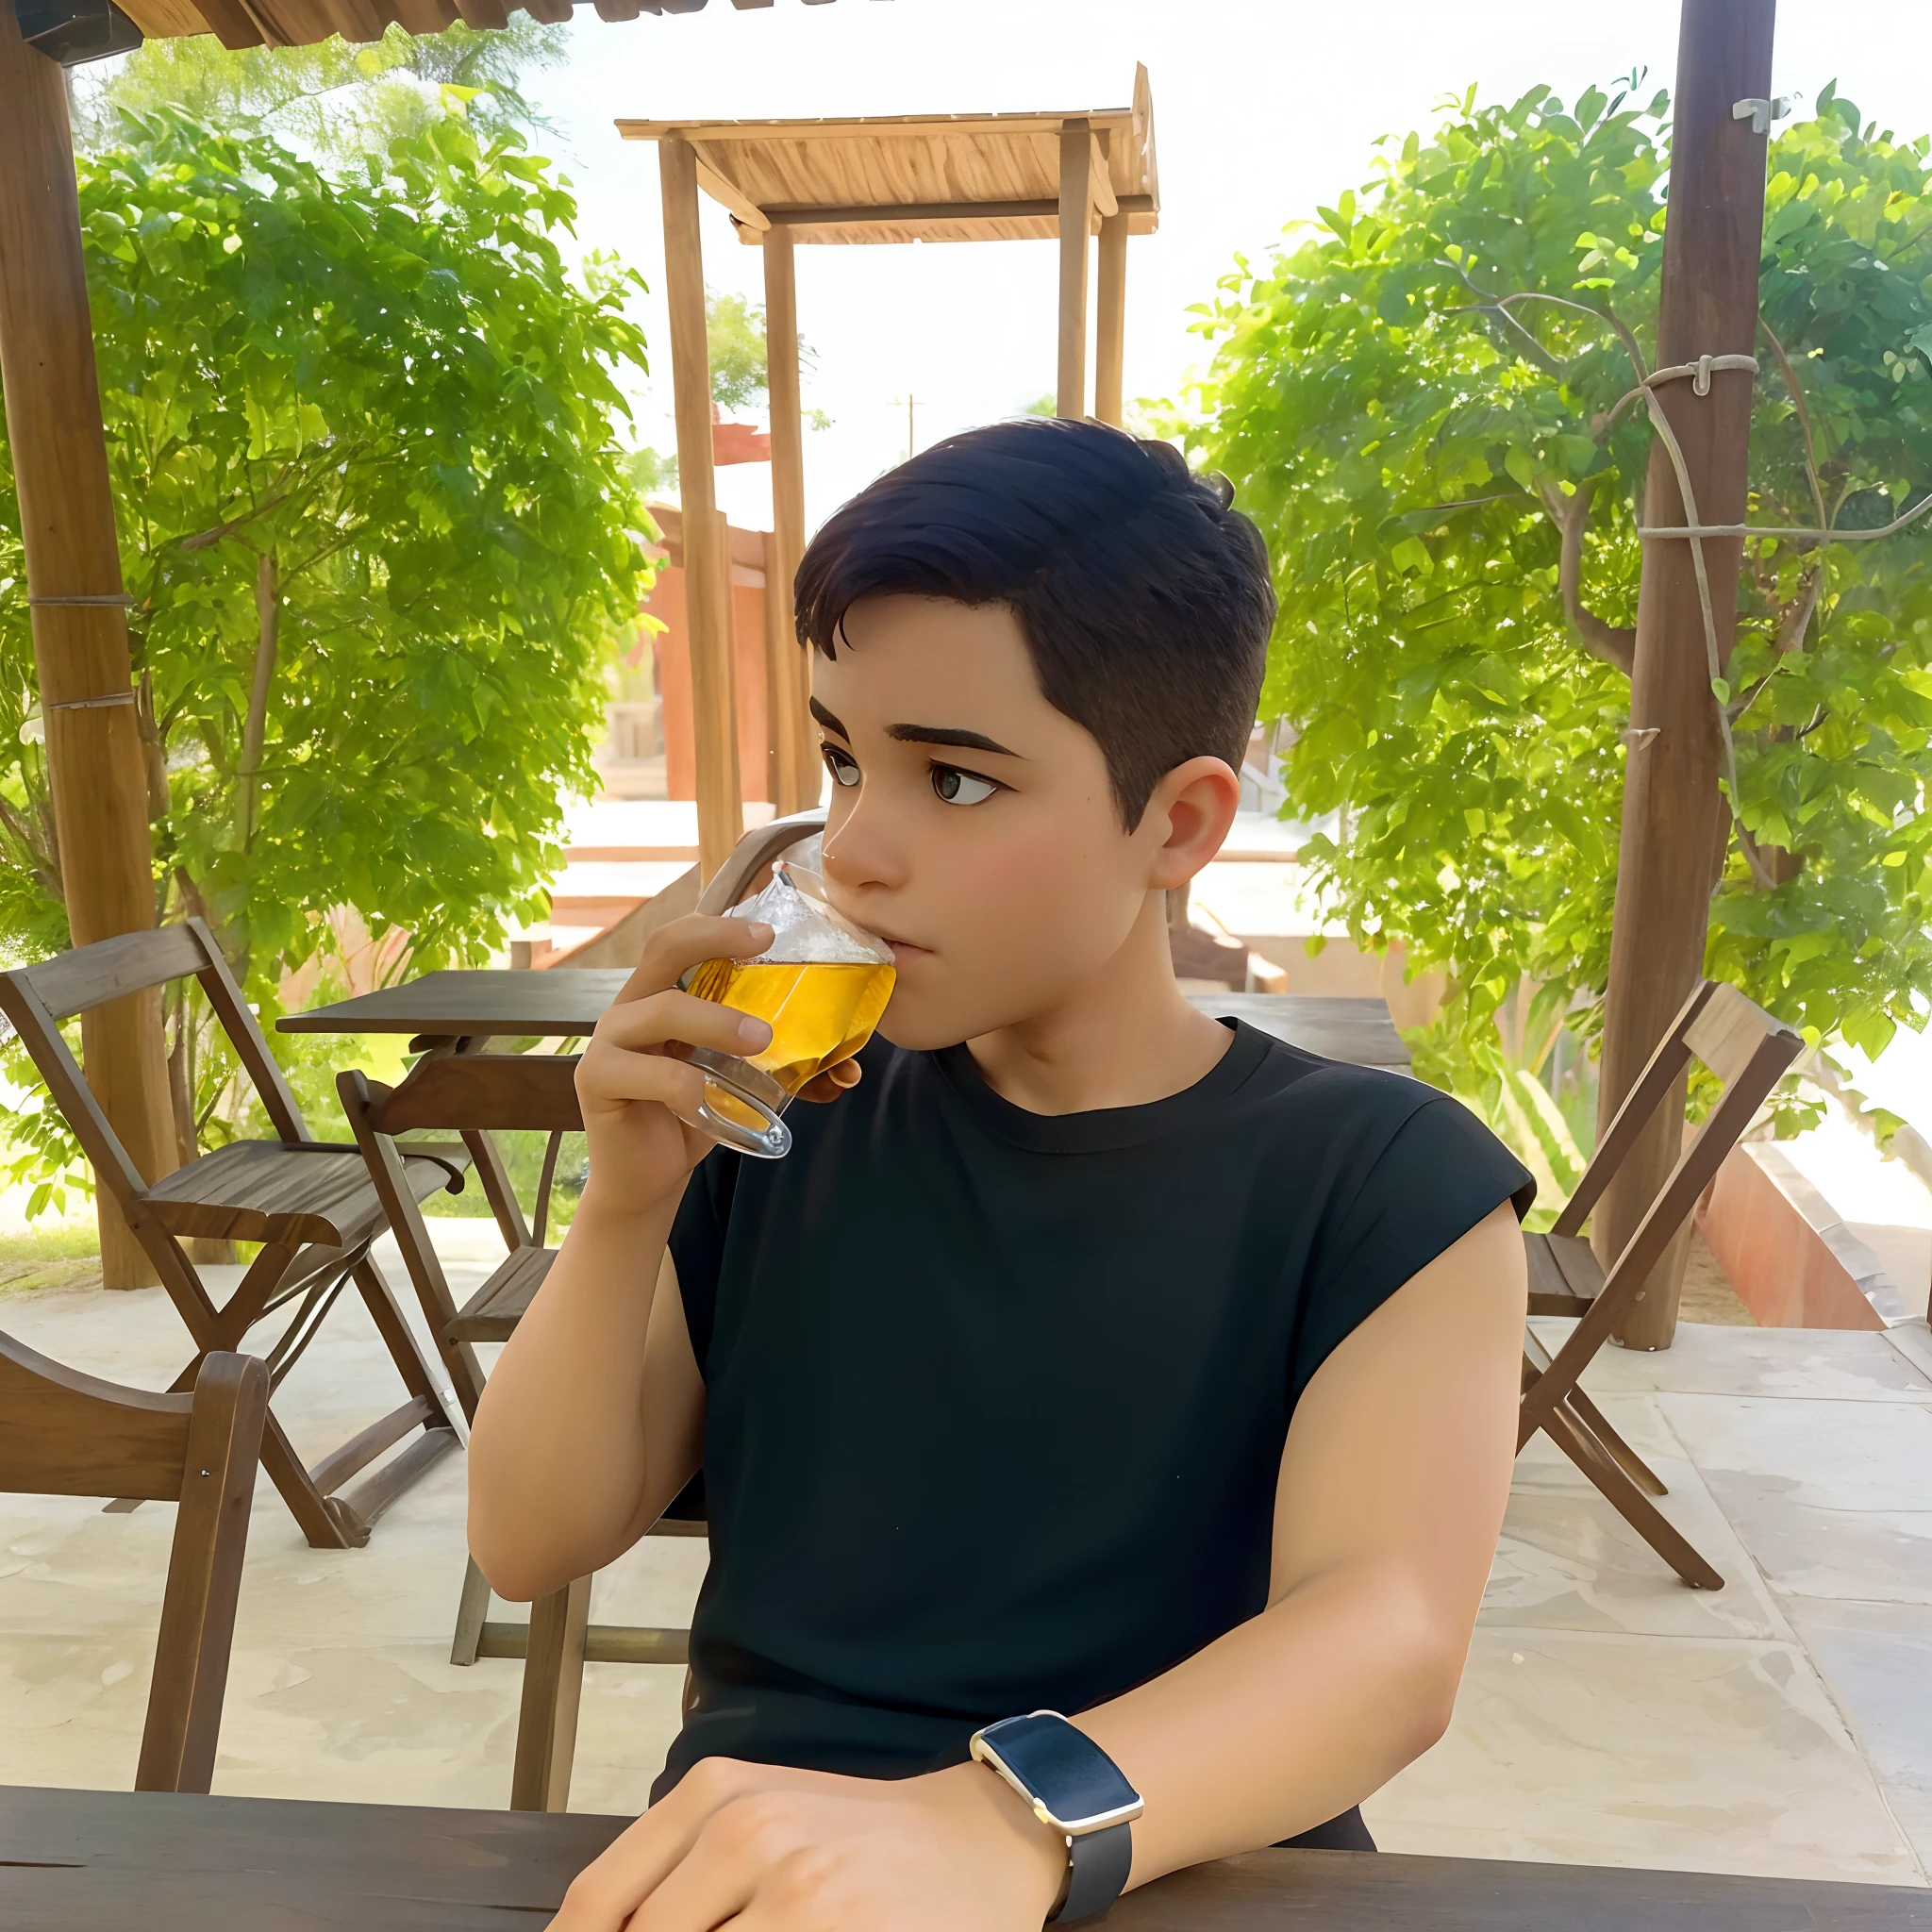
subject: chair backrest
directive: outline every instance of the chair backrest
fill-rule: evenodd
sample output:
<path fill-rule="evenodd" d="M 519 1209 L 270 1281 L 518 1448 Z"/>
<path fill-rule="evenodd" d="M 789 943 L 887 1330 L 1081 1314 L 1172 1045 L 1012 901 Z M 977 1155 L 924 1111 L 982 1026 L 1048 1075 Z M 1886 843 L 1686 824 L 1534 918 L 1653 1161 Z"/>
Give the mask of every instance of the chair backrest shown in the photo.
<path fill-rule="evenodd" d="M 67 1368 L 0 1334 L 0 1489 L 9 1492 L 122 1496 L 179 1502 L 136 1789 L 207 1792 L 211 1779 L 259 1445 L 269 1393 L 268 1369 L 255 1357 L 218 1352 L 204 1357 L 192 1394 L 163 1394 L 124 1388 Z"/>
<path fill-rule="evenodd" d="M 37 965 L 0 973 L 0 1012 L 10 1022 L 99 1178 L 127 1211 L 142 1197 L 146 1185 L 118 1139 L 60 1032 L 60 1023 L 120 998 L 191 977 L 196 978 L 278 1135 L 287 1141 L 308 1139 L 298 1104 L 206 924 L 192 918 L 182 924 L 124 935 L 75 949 Z M 141 1231 L 144 1218 L 130 1211 L 129 1220 Z"/>
<path fill-rule="evenodd" d="M 1705 980 L 1694 990 L 1612 1120 L 1575 1191 L 1552 1230 L 1558 1235 L 1576 1235 L 1648 1123 L 1693 1058 L 1707 1067 L 1723 1083 L 1720 1097 L 1685 1148 L 1624 1251 L 1612 1261 L 1610 1273 L 1642 1279 L 1666 1249 L 1697 1198 L 1778 1081 L 1804 1048 L 1803 1038 L 1727 984 Z"/>

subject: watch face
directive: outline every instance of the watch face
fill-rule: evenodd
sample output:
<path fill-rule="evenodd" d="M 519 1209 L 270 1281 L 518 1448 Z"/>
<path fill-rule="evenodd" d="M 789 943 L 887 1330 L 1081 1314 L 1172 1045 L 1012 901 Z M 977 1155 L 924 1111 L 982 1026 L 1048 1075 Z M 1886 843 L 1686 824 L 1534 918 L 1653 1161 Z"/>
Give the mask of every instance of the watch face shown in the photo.
<path fill-rule="evenodd" d="M 1141 1807 L 1141 1797 L 1105 1752 L 1062 1716 L 1045 1712 L 1008 1719 L 988 1727 L 979 1735 L 984 1743 L 1063 1829 L 1075 1833 L 1082 1826 L 1135 1815 Z"/>

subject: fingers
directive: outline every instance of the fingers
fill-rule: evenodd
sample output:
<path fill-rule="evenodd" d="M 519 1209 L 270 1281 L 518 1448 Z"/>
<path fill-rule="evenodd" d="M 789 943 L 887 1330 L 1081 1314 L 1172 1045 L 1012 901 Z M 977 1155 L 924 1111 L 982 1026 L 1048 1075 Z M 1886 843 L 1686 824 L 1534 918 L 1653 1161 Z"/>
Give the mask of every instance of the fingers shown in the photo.
<path fill-rule="evenodd" d="M 714 1001 L 669 989 L 652 992 L 609 1009 L 596 1028 L 592 1043 L 646 1053 L 673 1041 L 740 1056 L 757 1054 L 771 1042 L 772 1029 L 768 1022 Z"/>
<path fill-rule="evenodd" d="M 796 1096 L 800 1099 L 820 1104 L 830 1103 L 858 1085 L 862 1076 L 862 1069 L 857 1059 L 848 1059 L 816 1076 L 802 1089 Z"/>
<path fill-rule="evenodd" d="M 691 915 L 666 924 L 648 937 L 640 962 L 617 997 L 619 1006 L 674 985 L 686 970 L 708 958 L 753 957 L 772 942 L 773 932 L 768 924 L 738 919 Z"/>
<path fill-rule="evenodd" d="M 752 1785 L 788 1774 L 723 1758 L 710 1758 L 692 1767 L 675 1790 L 629 1827 L 571 1884 L 562 1908 L 552 1923 L 553 1932 L 618 1932 L 628 1925 L 642 1928 L 648 1922 L 633 1915 L 688 1857 L 712 1817 Z M 695 1932 L 708 1932 L 720 1920 L 705 1920 Z"/>

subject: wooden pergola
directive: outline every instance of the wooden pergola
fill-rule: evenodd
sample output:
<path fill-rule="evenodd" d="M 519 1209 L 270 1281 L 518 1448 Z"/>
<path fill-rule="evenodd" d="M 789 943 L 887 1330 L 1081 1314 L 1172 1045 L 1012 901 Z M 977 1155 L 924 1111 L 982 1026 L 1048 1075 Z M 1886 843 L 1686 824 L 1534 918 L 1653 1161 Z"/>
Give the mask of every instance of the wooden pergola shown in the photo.
<path fill-rule="evenodd" d="M 1088 366 L 1090 239 L 1098 235 L 1097 324 L 1091 415 L 1121 422 L 1126 238 L 1157 228 L 1159 196 L 1147 70 L 1138 68 L 1131 106 L 1103 110 L 826 120 L 697 122 L 619 120 L 623 138 L 658 143 L 683 544 L 691 649 L 701 868 L 707 878 L 721 866 L 742 831 L 730 625 L 729 556 L 724 519 L 716 505 L 698 191 L 727 208 L 741 242 L 763 250 L 773 479 L 774 583 L 789 585 L 803 551 L 805 511 L 794 245 L 1058 239 L 1058 414 L 1077 418 L 1089 413 Z M 804 808 L 819 795 L 815 739 L 806 710 L 806 665 L 784 623 L 767 624 L 768 682 L 790 724 L 776 732 L 775 804 L 782 814 Z"/>
<path fill-rule="evenodd" d="M 0 376 L 20 508 L 39 692 L 66 911 L 76 945 L 153 927 L 156 922 L 147 770 L 127 641 L 126 616 L 89 308 L 63 67 L 127 49 L 146 39 L 214 34 L 225 47 L 312 44 L 338 34 L 352 42 L 375 42 L 391 25 L 431 34 L 459 20 L 480 29 L 508 25 L 507 0 L 0 0 Z M 88 1077 L 120 1140 L 145 1178 L 156 1182 L 178 1165 L 156 992 L 118 1000 L 88 1016 L 82 1033 Z M 110 1286 L 137 1286 L 155 1277 L 105 1192 L 101 1198 L 104 1280 Z M 594 0 L 607 21 L 698 10 L 706 0 Z M 544 23 L 569 20 L 572 0 L 523 0 L 524 8 Z M 741 9 L 772 0 L 732 0 Z"/>

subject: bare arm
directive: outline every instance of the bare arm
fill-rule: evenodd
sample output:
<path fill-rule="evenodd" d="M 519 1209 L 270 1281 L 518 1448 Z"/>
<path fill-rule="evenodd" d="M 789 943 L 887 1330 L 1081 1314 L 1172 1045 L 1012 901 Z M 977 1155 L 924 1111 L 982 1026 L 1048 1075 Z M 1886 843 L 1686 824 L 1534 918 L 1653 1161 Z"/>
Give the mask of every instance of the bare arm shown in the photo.
<path fill-rule="evenodd" d="M 771 931 L 738 920 L 685 918 L 652 934 L 641 962 L 590 1041 L 575 1077 L 589 1145 L 590 1179 L 569 1235 L 487 1382 L 470 1443 L 469 1545 L 494 1589 L 511 1600 L 530 1600 L 608 1563 L 647 1529 L 696 1468 L 705 1398 L 665 1246 L 690 1172 L 711 1144 L 670 1111 L 699 1097 L 703 1075 L 662 1049 L 675 1040 L 732 1053 L 755 1052 L 770 1041 L 767 1024 L 675 990 L 680 974 L 704 958 L 756 954 Z"/>

